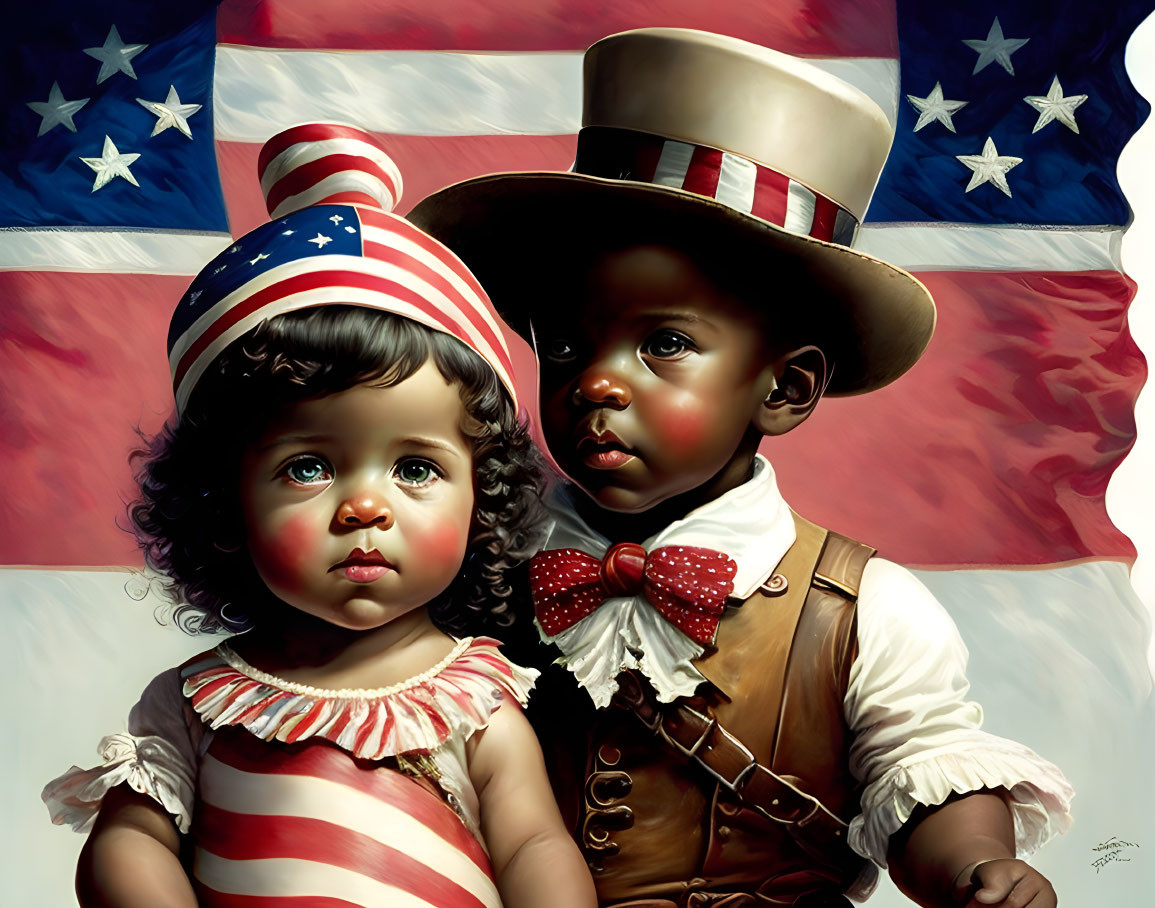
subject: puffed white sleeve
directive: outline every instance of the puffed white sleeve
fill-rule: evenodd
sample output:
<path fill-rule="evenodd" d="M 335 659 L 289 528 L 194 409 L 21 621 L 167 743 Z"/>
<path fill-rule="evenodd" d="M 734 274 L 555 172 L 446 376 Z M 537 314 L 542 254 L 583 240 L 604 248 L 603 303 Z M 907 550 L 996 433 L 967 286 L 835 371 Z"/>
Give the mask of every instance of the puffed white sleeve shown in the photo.
<path fill-rule="evenodd" d="M 1069 827 L 1072 789 L 1060 770 L 1025 746 L 981 731 L 982 711 L 978 703 L 968 700 L 967 650 L 951 618 L 925 586 L 905 568 L 875 557 L 863 573 L 858 604 L 858 656 L 852 667 L 843 708 L 854 738 L 850 750 L 850 771 L 864 786 L 861 801 L 862 813 L 851 821 L 847 842 L 859 853 L 885 868 L 888 839 L 908 819 L 917 805 L 937 805 L 953 793 L 1000 788 L 1008 790 L 1018 854 L 1028 854 Z"/>
<path fill-rule="evenodd" d="M 75 831 L 86 832 L 91 828 L 105 795 L 119 784 L 126 783 L 134 790 L 153 798 L 169 813 L 181 834 L 187 833 L 191 820 L 198 751 L 204 727 L 187 711 L 179 670 L 174 668 L 159 675 L 149 684 L 130 714 L 127 732 L 108 735 L 101 740 L 99 748 L 101 764 L 89 769 L 73 768 L 44 786 L 42 797 L 55 824 L 69 824 Z"/>

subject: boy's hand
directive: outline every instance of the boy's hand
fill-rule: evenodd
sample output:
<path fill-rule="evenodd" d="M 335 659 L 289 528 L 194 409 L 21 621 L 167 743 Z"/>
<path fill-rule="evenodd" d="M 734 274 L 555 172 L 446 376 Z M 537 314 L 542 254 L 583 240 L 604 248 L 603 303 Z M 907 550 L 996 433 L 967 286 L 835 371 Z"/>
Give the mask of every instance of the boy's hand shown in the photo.
<path fill-rule="evenodd" d="M 988 905 L 1003 908 L 1050 908 L 1057 906 L 1057 897 L 1051 884 L 1043 875 L 1022 860 L 1014 859 L 997 859 L 980 862 L 971 869 L 969 876 L 960 873 L 961 880 L 956 885 L 957 902 L 967 908 L 983 908 Z"/>

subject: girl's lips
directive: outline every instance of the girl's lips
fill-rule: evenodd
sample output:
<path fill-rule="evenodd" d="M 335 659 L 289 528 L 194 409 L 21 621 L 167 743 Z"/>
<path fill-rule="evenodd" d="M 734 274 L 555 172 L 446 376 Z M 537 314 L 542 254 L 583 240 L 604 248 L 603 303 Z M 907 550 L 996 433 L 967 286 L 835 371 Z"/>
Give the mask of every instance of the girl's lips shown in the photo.
<path fill-rule="evenodd" d="M 369 583 L 378 579 L 391 569 L 385 565 L 350 564 L 339 569 L 349 580 L 358 583 Z"/>
<path fill-rule="evenodd" d="M 330 568 L 330 572 L 338 571 L 344 574 L 347 579 L 359 583 L 367 583 L 375 581 L 394 568 L 376 549 L 369 553 L 356 547 L 348 558 Z"/>

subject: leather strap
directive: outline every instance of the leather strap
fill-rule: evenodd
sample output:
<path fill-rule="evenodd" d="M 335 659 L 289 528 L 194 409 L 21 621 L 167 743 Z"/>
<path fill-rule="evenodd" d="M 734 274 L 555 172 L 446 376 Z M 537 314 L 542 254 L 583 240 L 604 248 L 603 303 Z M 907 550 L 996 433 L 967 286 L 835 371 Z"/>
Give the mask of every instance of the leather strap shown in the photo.
<path fill-rule="evenodd" d="M 811 586 L 836 592 L 850 600 L 857 599 L 862 575 L 868 561 L 876 553 L 876 549 L 837 533 L 830 532 L 811 581 Z"/>
<path fill-rule="evenodd" d="M 812 857 L 824 864 L 830 862 L 831 856 L 849 848 L 846 844 L 847 825 L 818 801 L 760 763 L 748 749 L 713 717 L 694 709 L 681 699 L 669 704 L 658 704 L 632 673 L 620 676 L 616 702 L 632 710 L 637 717 L 678 753 L 700 766 L 721 785 L 733 793 L 749 807 L 771 820 L 784 826 L 798 845 Z"/>
<path fill-rule="evenodd" d="M 820 802 L 762 764 L 742 742 L 723 727 L 715 717 L 691 707 L 682 697 L 669 704 L 659 704 L 647 686 L 630 672 L 619 677 L 619 689 L 614 701 L 632 710 L 639 719 L 681 755 L 693 761 L 750 808 L 774 822 L 782 824 L 799 847 L 813 858 L 826 865 L 832 858 L 841 863 L 853 856 L 846 841 L 848 825 Z M 875 550 L 838 534 L 829 533 L 814 566 L 809 589 L 816 591 L 832 591 L 849 599 L 856 598 L 863 569 Z"/>

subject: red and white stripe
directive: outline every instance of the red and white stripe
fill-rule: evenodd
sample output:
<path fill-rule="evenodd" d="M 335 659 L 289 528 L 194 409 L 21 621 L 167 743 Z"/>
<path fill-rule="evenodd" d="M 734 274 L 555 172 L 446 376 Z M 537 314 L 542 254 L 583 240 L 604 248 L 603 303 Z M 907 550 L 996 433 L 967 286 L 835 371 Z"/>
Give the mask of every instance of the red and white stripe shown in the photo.
<path fill-rule="evenodd" d="M 213 656 L 185 666 L 183 690 L 203 722 L 213 728 L 241 726 L 261 740 L 296 744 L 311 738 L 324 739 L 361 759 L 377 761 L 402 753 L 427 752 L 445 744 L 452 735 L 467 735 L 486 726 L 504 696 L 524 707 L 536 673 L 515 667 L 499 653 L 497 640 L 481 637 L 462 639 L 442 663 L 409 683 L 375 691 L 358 691 L 356 696 L 301 688 L 260 673 L 225 646 L 218 647 Z"/>
<path fill-rule="evenodd" d="M 358 305 L 395 313 L 459 339 L 491 365 L 515 402 L 517 398 L 511 356 L 488 297 L 463 263 L 453 253 L 399 217 L 370 208 L 349 209 L 362 223 L 362 255 L 312 256 L 295 260 L 261 273 L 210 307 L 176 340 L 169 355 L 178 410 L 183 408 L 201 374 L 227 346 L 267 318 L 305 308 L 329 305 Z"/>
<path fill-rule="evenodd" d="M 732 209 L 758 217 L 794 233 L 848 246 L 853 240 L 859 222 L 850 211 L 836 202 L 786 175 L 748 158 L 715 148 L 624 130 L 601 127 L 583 130 L 579 137 L 579 148 L 575 170 L 597 176 L 617 177 L 625 173 L 631 180 L 683 190 L 714 199 Z M 591 155 L 599 162 L 596 168 L 587 169 L 585 162 Z"/>
<path fill-rule="evenodd" d="M 139 552 L 123 527 L 123 503 L 134 495 L 126 453 L 139 444 L 133 426 L 155 432 L 172 407 L 164 350 L 168 315 L 193 274 L 236 237 L 268 220 L 256 173 L 261 142 L 302 119 L 354 122 L 377 134 L 404 174 L 411 203 L 450 183 L 499 170 L 568 170 L 581 118 L 581 49 L 610 33 L 655 24 L 703 28 L 793 53 L 863 89 L 894 119 L 899 91 L 894 3 L 886 0 L 815 0 L 767 4 L 689 0 L 571 0 L 564 8 L 534 0 L 399 0 L 377 5 L 358 0 L 282 0 L 261 6 L 228 0 L 220 5 L 213 111 L 217 155 L 232 234 L 51 230 L 3 233 L 0 276 L 7 346 L 0 347 L 1 452 L 6 463 L 0 527 L 6 569 L 0 573 L 10 632 L 0 638 L 10 690 L 36 690 L 37 700 L 13 705 L 21 729 L 67 715 L 51 735 L 17 734 L 11 790 L 38 791 L 48 767 L 91 762 L 94 742 L 116 725 L 149 676 L 205 645 L 151 619 L 159 600 L 135 601 Z M 1130 334 L 1155 342 L 1149 309 L 1121 269 L 1147 274 L 1149 239 L 1140 239 L 1152 199 L 1139 176 L 1149 170 L 1155 122 L 1149 121 L 1123 154 L 1119 177 L 1137 212 L 1135 224 L 1059 230 L 928 223 L 862 225 L 855 246 L 917 273 L 940 304 L 937 337 L 911 375 L 874 395 L 823 401 L 805 427 L 766 446 L 787 498 L 804 515 L 876 545 L 891 559 L 913 564 L 959 624 L 972 652 L 970 678 L 991 730 L 1025 742 L 1061 766 L 1079 791 L 1076 830 L 1047 847 L 1037 861 L 1070 904 L 1131 904 L 1137 862 L 1091 872 L 1087 855 L 1104 838 L 1151 825 L 1150 769 L 1137 742 L 1149 726 L 1148 618 L 1128 579 L 1136 555 L 1114 506 L 1129 505 L 1140 556 L 1133 577 L 1155 591 L 1150 529 L 1151 421 L 1141 417 L 1136 452 L 1134 414 L 1145 366 Z M 72 882 L 58 868 L 73 865 L 82 841 L 46 823 L 41 803 L 14 796 L 8 824 L 22 833 L 7 843 L 7 895 L 24 904 L 72 904 Z M 1148 98 L 1155 88 L 1139 66 L 1155 57 L 1155 23 L 1147 23 L 1131 46 L 1130 76 Z M 534 397 L 532 354 L 508 335 L 527 405 Z M 881 908 L 906 903 L 890 889 L 871 898 Z M 982 37 L 990 19 L 953 38 Z M 124 663 L 123 652 L 145 652 L 140 665 Z"/>
<path fill-rule="evenodd" d="M 394 908 L 501 908 L 491 866 L 483 847 L 449 806 L 430 787 L 389 767 L 366 768 L 343 751 L 324 744 L 273 748 L 240 728 L 217 733 L 200 768 L 192 834 L 196 848 L 194 871 L 200 904 L 212 908 L 269 908 L 295 905 L 308 896 L 310 904 Z"/>
<path fill-rule="evenodd" d="M 344 204 L 369 205 L 390 213 L 402 195 L 402 176 L 396 165 L 371 136 L 360 129 L 333 124 L 307 124 L 283 131 L 264 144 L 258 159 L 258 174 L 270 216 L 275 219 L 287 213 L 318 204 Z"/>

